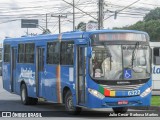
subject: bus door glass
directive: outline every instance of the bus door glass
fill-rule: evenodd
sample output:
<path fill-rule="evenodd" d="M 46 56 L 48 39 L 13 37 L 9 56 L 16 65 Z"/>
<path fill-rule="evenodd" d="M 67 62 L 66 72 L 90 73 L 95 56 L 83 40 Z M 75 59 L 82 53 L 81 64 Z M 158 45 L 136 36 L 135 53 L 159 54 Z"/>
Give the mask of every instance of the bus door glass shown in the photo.
<path fill-rule="evenodd" d="M 86 75 L 86 48 L 88 47 L 84 46 L 79 46 L 78 49 L 78 103 L 81 104 L 85 104 L 85 89 L 86 91 L 85 87 Z"/>
<path fill-rule="evenodd" d="M 152 53 L 153 51 L 153 59 L 152 70 L 153 68 L 152 73 L 153 86 L 153 90 L 160 90 L 160 85 L 159 87 L 160 83 L 160 76 L 159 78 L 160 72 L 160 48 L 159 47 L 155 47 L 155 49 L 154 47 Z"/>
<path fill-rule="evenodd" d="M 12 52 L 11 59 L 12 59 L 11 62 L 11 92 L 15 92 L 16 90 L 16 60 L 17 56 L 16 58 L 17 52 L 17 48 L 12 47 L 12 49 L 11 54 Z"/>
<path fill-rule="evenodd" d="M 42 97 L 43 96 L 42 93 L 43 89 L 42 82 L 44 81 L 42 81 L 44 78 L 44 50 L 46 50 L 42 47 L 37 47 L 36 52 L 36 93 L 38 97 Z"/>

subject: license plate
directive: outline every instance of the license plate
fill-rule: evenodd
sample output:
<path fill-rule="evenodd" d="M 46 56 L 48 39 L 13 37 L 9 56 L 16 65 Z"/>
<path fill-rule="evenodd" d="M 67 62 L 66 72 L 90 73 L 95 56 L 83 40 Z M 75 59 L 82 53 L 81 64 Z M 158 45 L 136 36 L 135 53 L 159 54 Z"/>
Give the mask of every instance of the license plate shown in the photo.
<path fill-rule="evenodd" d="M 128 101 L 118 101 L 118 105 L 124 105 L 128 104 Z"/>

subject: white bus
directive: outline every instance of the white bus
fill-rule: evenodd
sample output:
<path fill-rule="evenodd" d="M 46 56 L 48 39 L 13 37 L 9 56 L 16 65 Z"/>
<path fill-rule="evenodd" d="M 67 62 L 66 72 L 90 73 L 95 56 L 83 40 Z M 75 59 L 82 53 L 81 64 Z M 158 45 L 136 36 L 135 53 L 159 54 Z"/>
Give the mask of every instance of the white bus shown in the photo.
<path fill-rule="evenodd" d="M 152 51 L 152 79 L 153 83 L 152 81 L 152 86 L 153 92 L 152 90 L 152 95 L 160 95 L 160 42 L 150 42 L 150 44 Z"/>

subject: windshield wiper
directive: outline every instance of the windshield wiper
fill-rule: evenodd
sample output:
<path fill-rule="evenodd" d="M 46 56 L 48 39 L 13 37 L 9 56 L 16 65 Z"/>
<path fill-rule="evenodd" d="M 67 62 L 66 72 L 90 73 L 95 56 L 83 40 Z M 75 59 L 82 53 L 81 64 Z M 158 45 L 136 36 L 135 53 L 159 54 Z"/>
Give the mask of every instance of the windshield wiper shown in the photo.
<path fill-rule="evenodd" d="M 136 42 L 135 47 L 133 50 L 132 54 L 131 65 L 133 69 L 133 63 L 135 59 L 136 52 L 135 52 L 137 48 L 138 50 L 139 42 Z"/>

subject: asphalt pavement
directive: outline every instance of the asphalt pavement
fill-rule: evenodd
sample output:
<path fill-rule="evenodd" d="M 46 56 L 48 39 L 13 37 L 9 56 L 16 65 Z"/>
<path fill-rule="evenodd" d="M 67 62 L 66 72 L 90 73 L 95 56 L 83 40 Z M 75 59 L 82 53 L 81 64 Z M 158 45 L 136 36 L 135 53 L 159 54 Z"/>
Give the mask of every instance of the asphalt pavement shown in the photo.
<path fill-rule="evenodd" d="M 49 116 L 47 117 L 38 118 L 39 119 L 44 120 L 42 119 L 49 120 L 54 119 L 58 120 L 67 119 L 72 120 L 72 119 L 76 120 L 85 119 L 95 119 L 100 120 L 98 119 L 121 120 L 151 120 L 149 119 L 155 120 L 159 120 L 160 118 L 160 117 L 123 117 L 121 116 L 117 117 L 117 116 L 113 114 L 112 109 L 96 109 L 89 112 L 88 111 L 87 109 L 82 109 L 85 111 L 78 115 L 68 115 L 64 110 L 64 105 L 47 102 L 39 102 L 38 105 L 32 105 L 34 106 L 28 105 L 30 106 L 23 105 L 21 104 L 20 97 L 19 95 L 12 94 L 3 89 L 2 84 L 2 79 L 0 76 L 0 111 L 3 112 L 15 112 L 15 114 L 17 110 L 18 114 L 20 112 L 25 113 L 25 111 L 28 112 L 37 112 L 41 113 L 43 111 Z M 129 109 L 129 112 L 126 113 L 129 114 L 132 112 L 135 113 L 141 113 L 141 110 L 135 109 L 137 110 Z M 152 111 L 148 110 L 143 110 L 142 114 L 144 111 L 152 113 L 156 110 L 156 112 L 160 112 L 160 110 L 158 109 L 152 109 Z M 15 118 L 12 117 L 11 119 L 10 117 L 4 118 L 0 117 L 0 119 L 5 119 L 9 120 L 13 119 L 17 119 L 17 117 Z M 36 120 L 35 119 L 35 118 L 22 118 L 25 119 L 32 119 Z"/>

